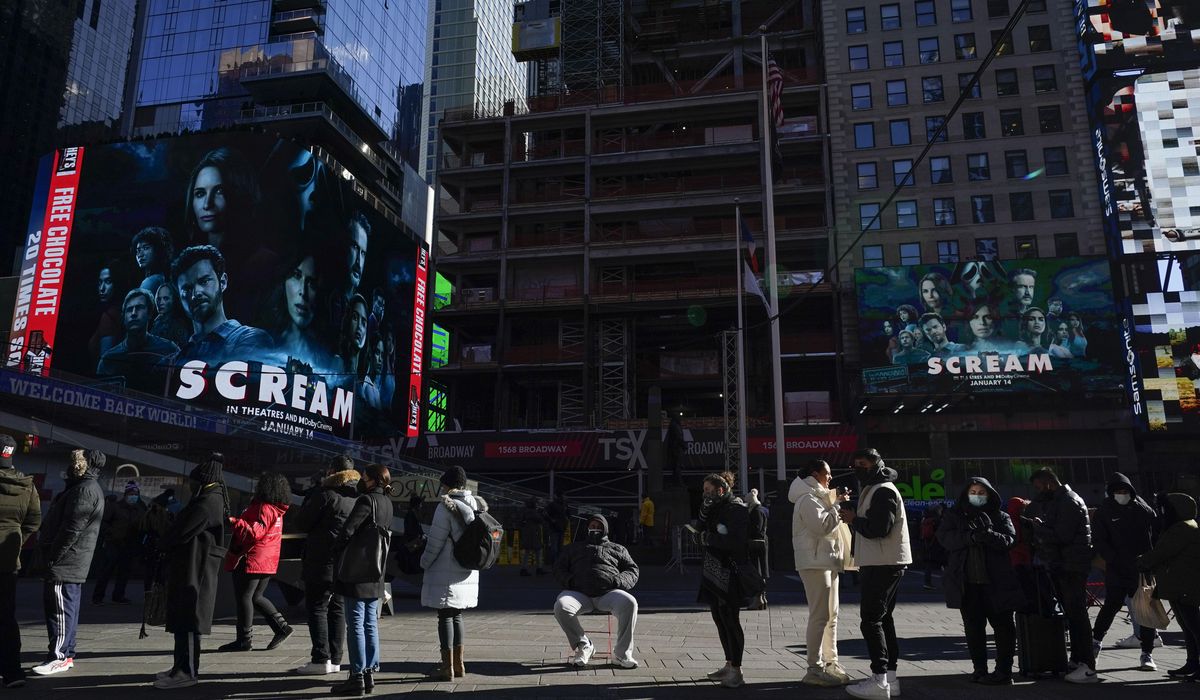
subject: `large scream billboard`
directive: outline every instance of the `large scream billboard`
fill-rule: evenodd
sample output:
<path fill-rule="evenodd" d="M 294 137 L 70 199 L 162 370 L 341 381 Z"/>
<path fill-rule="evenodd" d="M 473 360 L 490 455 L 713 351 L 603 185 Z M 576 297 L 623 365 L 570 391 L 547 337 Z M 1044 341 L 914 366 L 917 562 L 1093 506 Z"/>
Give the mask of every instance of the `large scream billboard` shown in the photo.
<path fill-rule="evenodd" d="M 1122 391 L 1126 383 L 1121 374 L 1120 325 L 1114 302 L 1109 264 L 1106 258 L 1064 258 L 1005 261 L 970 261 L 947 264 L 868 268 L 856 270 L 863 382 L 866 394 L 892 394 Z"/>
<path fill-rule="evenodd" d="M 356 194 L 352 178 L 336 176 L 324 162 L 294 142 L 250 133 L 224 133 L 66 149 L 45 158 L 28 232 L 6 365 L 38 373 L 53 367 L 80 376 L 110 379 L 140 391 L 197 403 L 261 422 L 263 431 L 301 437 L 321 434 L 368 439 L 418 431 L 428 254 L 396 217 L 385 217 Z"/>

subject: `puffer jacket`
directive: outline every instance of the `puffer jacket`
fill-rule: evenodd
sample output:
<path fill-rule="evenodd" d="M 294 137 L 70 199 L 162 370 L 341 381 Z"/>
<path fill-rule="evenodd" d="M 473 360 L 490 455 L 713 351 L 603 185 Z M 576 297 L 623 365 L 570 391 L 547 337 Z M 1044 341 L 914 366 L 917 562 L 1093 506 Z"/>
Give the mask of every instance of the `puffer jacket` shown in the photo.
<path fill-rule="evenodd" d="M 945 511 L 937 531 L 937 539 L 948 555 L 944 573 L 944 590 L 948 608 L 957 609 L 962 608 L 968 577 L 969 560 L 972 555 L 981 557 L 986 572 L 988 596 L 994 606 L 1001 611 L 1024 610 L 1026 601 L 1024 594 L 1008 553 L 1017 540 L 1016 531 L 999 494 L 985 478 L 975 477 L 970 479 L 960 494 L 955 506 Z M 982 486 L 988 491 L 988 503 L 982 507 L 975 507 L 968 501 L 968 490 L 974 483 Z"/>
<path fill-rule="evenodd" d="M 1105 583 L 1110 586 L 1132 589 L 1138 584 L 1137 558 L 1152 549 L 1156 535 L 1156 516 L 1152 508 L 1140 498 L 1129 479 L 1121 473 L 1114 473 L 1106 490 L 1106 497 L 1092 519 L 1092 534 L 1096 552 L 1105 560 Z M 1113 494 L 1117 488 L 1129 489 L 1132 496 L 1130 503 L 1122 506 L 1115 501 Z"/>
<path fill-rule="evenodd" d="M 1200 576 L 1195 575 L 1200 569 L 1200 527 L 1197 522 L 1197 503 L 1192 497 L 1181 493 L 1167 494 L 1167 521 L 1173 523 L 1163 532 L 1154 548 L 1138 558 L 1136 564 L 1139 571 L 1154 573 L 1157 584 L 1154 595 L 1160 599 L 1194 605 L 1200 604 Z"/>
<path fill-rule="evenodd" d="M 54 497 L 43 523 L 40 544 L 48 567 L 45 579 L 52 582 L 73 583 L 82 583 L 86 581 L 96 547 L 105 506 L 104 494 L 97 481 L 99 469 L 86 469 L 81 475 L 73 476 L 67 480 L 65 489 Z"/>
<path fill-rule="evenodd" d="M 229 550 L 223 566 L 226 571 L 240 570 L 248 574 L 262 574 L 273 575 L 277 572 L 283 531 L 283 517 L 288 508 L 288 504 L 274 504 L 253 500 L 240 516 L 230 518 L 232 536 Z M 239 561 L 244 557 L 244 565 L 239 567 Z"/>
<path fill-rule="evenodd" d="M 354 485 L 361 477 L 357 470 L 345 470 L 325 477 L 320 487 L 309 494 L 298 508 L 289 511 L 287 518 L 289 526 L 294 526 L 297 531 L 306 533 L 302 563 L 302 576 L 307 581 L 332 582 L 334 573 L 332 548 L 354 504 L 357 496 Z"/>
<path fill-rule="evenodd" d="M 20 553 L 26 541 L 40 527 L 42 520 L 39 495 L 32 478 L 14 469 L 0 469 L 0 573 L 8 574 L 20 570 Z"/>
<path fill-rule="evenodd" d="M 591 516 L 589 520 L 599 520 L 603 525 L 603 540 L 598 544 L 593 544 L 584 539 L 574 541 L 562 551 L 555 562 L 554 571 L 555 578 L 562 587 L 594 597 L 600 596 L 613 590 L 631 591 L 636 585 L 639 577 L 639 568 L 625 547 L 608 539 L 609 527 L 607 520 L 602 516 Z"/>
<path fill-rule="evenodd" d="M 795 564 L 797 571 L 816 570 L 838 572 L 855 569 L 850 551 L 852 536 L 849 529 L 840 519 L 835 491 L 823 487 L 810 476 L 795 479 L 789 488 L 788 499 L 794 504 L 792 520 L 792 538 Z"/>
<path fill-rule="evenodd" d="M 461 538 L 467 524 L 474 520 L 474 511 L 487 511 L 487 503 L 465 489 L 454 489 L 443 496 L 441 504 L 437 507 L 427 535 L 427 542 L 420 564 L 424 571 L 421 596 L 421 606 L 436 609 L 448 608 L 465 609 L 478 607 L 479 571 L 460 566 L 453 553 L 454 543 Z"/>
<path fill-rule="evenodd" d="M 1091 530 L 1086 504 L 1068 485 L 1062 484 L 1048 500 L 1035 500 L 1026 510 L 1026 517 L 1041 519 L 1033 524 L 1034 552 L 1051 571 L 1087 573 L 1092 565 Z"/>

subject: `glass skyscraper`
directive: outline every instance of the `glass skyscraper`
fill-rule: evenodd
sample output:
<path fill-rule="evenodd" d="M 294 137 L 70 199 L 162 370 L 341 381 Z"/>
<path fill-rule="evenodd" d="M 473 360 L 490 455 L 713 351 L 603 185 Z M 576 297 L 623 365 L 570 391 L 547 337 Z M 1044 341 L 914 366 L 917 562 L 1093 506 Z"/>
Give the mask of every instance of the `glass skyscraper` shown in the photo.
<path fill-rule="evenodd" d="M 136 5 L 136 0 L 78 0 L 63 108 L 58 126 L 75 125 L 94 122 L 112 125 L 120 118 L 127 70 L 133 36 Z"/>

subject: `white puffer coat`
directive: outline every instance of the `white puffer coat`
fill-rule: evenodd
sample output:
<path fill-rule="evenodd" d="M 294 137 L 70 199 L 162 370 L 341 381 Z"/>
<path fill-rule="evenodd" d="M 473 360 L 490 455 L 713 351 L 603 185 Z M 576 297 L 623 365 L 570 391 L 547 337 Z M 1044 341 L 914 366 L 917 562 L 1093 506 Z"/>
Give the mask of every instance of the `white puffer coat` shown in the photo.
<path fill-rule="evenodd" d="M 835 492 L 820 485 L 811 477 L 796 478 L 790 486 L 788 498 L 794 505 L 792 524 L 792 538 L 796 570 L 817 570 L 838 572 L 855 568 L 851 554 L 852 536 L 847 526 L 840 520 Z"/>
<path fill-rule="evenodd" d="M 479 572 L 462 567 L 455 558 L 453 552 L 454 542 L 462 537 L 466 525 L 475 519 L 474 511 L 487 511 L 487 504 L 483 499 L 473 496 L 469 490 L 455 489 L 442 497 L 442 504 L 437 508 L 427 535 L 428 539 L 420 564 L 424 571 L 421 599 L 422 606 L 435 609 L 450 608 L 463 609 L 474 608 L 478 606 Z"/>

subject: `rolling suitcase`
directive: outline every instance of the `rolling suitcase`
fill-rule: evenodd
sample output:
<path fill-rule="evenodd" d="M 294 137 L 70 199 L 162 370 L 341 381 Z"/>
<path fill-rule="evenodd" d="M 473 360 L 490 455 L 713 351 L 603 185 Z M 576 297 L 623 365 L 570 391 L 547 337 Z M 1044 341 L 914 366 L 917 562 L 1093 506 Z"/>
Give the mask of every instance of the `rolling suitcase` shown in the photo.
<path fill-rule="evenodd" d="M 1067 673 L 1068 669 L 1067 638 L 1066 621 L 1064 617 L 1047 617 L 1037 614 L 1016 613 L 1016 625 L 1018 641 L 1018 672 L 1023 676 L 1054 675 Z"/>

